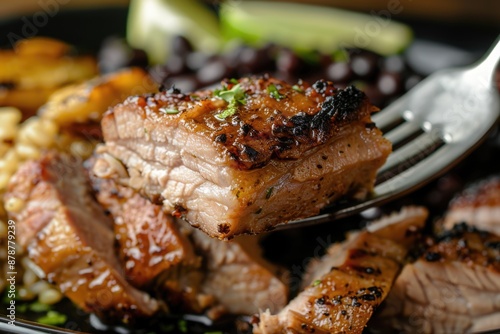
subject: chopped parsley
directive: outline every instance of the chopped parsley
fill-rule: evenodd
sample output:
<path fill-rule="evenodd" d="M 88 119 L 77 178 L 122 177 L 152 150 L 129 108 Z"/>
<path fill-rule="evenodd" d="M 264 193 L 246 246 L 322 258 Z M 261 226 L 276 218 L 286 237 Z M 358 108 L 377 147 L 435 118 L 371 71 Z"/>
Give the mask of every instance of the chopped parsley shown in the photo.
<path fill-rule="evenodd" d="M 67 316 L 64 314 L 60 313 L 56 311 L 52 310 L 48 311 L 46 315 L 41 317 L 37 319 L 37 322 L 47 325 L 60 325 L 64 324 L 67 320 Z"/>
<path fill-rule="evenodd" d="M 178 114 L 179 112 L 180 111 L 176 109 L 166 108 L 160 108 L 159 111 L 166 114 Z"/>
<path fill-rule="evenodd" d="M 271 95 L 270 96 L 278 101 L 283 98 L 284 98 L 284 95 L 280 94 L 277 88 L 274 84 L 270 84 L 267 88 L 267 92 Z"/>
<path fill-rule="evenodd" d="M 187 327 L 187 322 L 183 319 L 182 319 L 178 321 L 178 327 L 179 331 L 183 333 L 187 333 L 188 328 Z"/>
<path fill-rule="evenodd" d="M 299 85 L 294 85 L 293 84 L 292 89 L 300 93 L 302 93 L 305 91 L 298 86 Z"/>
<path fill-rule="evenodd" d="M 321 280 L 315 280 L 312 284 L 313 287 L 315 287 L 319 285 L 320 283 L 321 285 Z"/>
<path fill-rule="evenodd" d="M 271 197 L 274 187 L 271 187 L 266 190 L 266 194 L 265 198 L 268 199 Z"/>
<path fill-rule="evenodd" d="M 50 305 L 41 303 L 37 301 L 38 302 L 34 302 L 29 305 L 29 310 L 35 312 L 46 312 L 50 310 Z"/>
<path fill-rule="evenodd" d="M 221 121 L 225 120 L 226 118 L 231 116 L 235 114 L 239 105 L 243 105 L 247 104 L 245 99 L 246 97 L 245 91 L 241 88 L 240 84 L 235 84 L 232 88 L 228 90 L 227 87 L 224 87 L 220 90 L 214 90 L 214 96 L 218 97 L 224 100 L 228 103 L 227 107 L 221 112 L 215 115 L 215 118 Z"/>

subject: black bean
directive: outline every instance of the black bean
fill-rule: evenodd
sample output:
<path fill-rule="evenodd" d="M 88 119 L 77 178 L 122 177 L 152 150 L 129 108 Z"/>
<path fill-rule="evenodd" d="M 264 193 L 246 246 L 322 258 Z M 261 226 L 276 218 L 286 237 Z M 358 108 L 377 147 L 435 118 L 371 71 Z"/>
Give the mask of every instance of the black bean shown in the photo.
<path fill-rule="evenodd" d="M 380 91 L 377 87 L 378 86 L 374 85 L 369 84 L 359 88 L 366 94 L 369 99 L 371 103 L 378 107 L 382 107 L 385 106 L 387 100 L 385 96 Z"/>
<path fill-rule="evenodd" d="M 268 48 L 263 48 L 257 49 L 249 47 L 245 47 L 241 52 L 238 67 L 238 71 L 240 75 L 245 75 L 259 73 L 273 68 L 273 62 L 270 56 Z"/>
<path fill-rule="evenodd" d="M 187 71 L 188 69 L 186 62 L 186 57 L 175 54 L 172 54 L 168 59 L 166 63 L 165 64 L 165 68 L 173 75 L 178 75 L 183 73 Z"/>
<path fill-rule="evenodd" d="M 186 57 L 186 64 L 189 70 L 194 71 L 196 71 L 206 65 L 210 60 L 214 58 L 214 55 L 201 52 L 197 51 L 189 53 Z"/>
<path fill-rule="evenodd" d="M 199 82 L 203 85 L 207 85 L 219 81 L 224 78 L 228 78 L 232 76 L 234 70 L 228 66 L 222 58 L 214 58 L 197 71 L 197 78 Z"/>
<path fill-rule="evenodd" d="M 402 79 L 399 73 L 384 72 L 379 75 L 376 85 L 379 91 L 384 95 L 389 96 L 393 96 L 401 92 L 403 88 Z"/>
<path fill-rule="evenodd" d="M 326 74 L 327 78 L 335 83 L 348 83 L 351 79 L 353 75 L 353 72 L 351 68 L 348 63 L 344 62 L 340 62 L 336 63 L 333 63 L 328 66 L 326 70 Z"/>
<path fill-rule="evenodd" d="M 284 48 L 278 52 L 276 60 L 276 66 L 278 71 L 291 75 L 297 74 L 301 72 L 305 67 L 304 61 L 300 58 L 291 50 Z"/>
<path fill-rule="evenodd" d="M 182 92 L 187 93 L 191 92 L 197 89 L 201 86 L 195 75 L 191 74 L 185 74 L 183 75 L 174 76 L 167 78 L 168 79 L 161 83 L 168 88 L 174 86 Z"/>
<path fill-rule="evenodd" d="M 149 63 L 149 59 L 147 54 L 144 50 L 135 48 L 133 48 L 132 51 L 131 57 L 129 60 L 128 66 L 134 66 L 144 68 L 148 67 Z"/>
<path fill-rule="evenodd" d="M 238 66 L 240 61 L 240 58 L 241 54 L 246 47 L 245 45 L 239 45 L 226 52 L 223 56 L 223 58 L 226 63 L 227 66 L 234 68 Z"/>
<path fill-rule="evenodd" d="M 145 68 L 148 64 L 147 54 L 143 50 L 133 49 L 128 45 L 124 39 L 116 37 L 111 37 L 104 40 L 104 41 L 98 53 L 98 61 L 101 72 L 105 73 L 109 73 L 128 66 L 139 66 Z"/>
<path fill-rule="evenodd" d="M 187 56 L 189 53 L 193 52 L 193 48 L 189 40 L 183 36 L 177 35 L 172 38 L 171 43 L 171 50 L 173 55 L 183 56 Z"/>
<path fill-rule="evenodd" d="M 155 65 L 150 68 L 148 72 L 153 79 L 153 80 L 159 84 L 161 84 L 165 82 L 171 75 L 165 65 Z"/>
<path fill-rule="evenodd" d="M 360 53 L 362 54 L 352 56 L 350 64 L 353 72 L 359 79 L 369 80 L 374 78 L 378 71 L 378 57 L 373 54 L 369 53 Z"/>
<path fill-rule="evenodd" d="M 318 59 L 318 64 L 324 69 L 328 68 L 334 61 L 333 60 L 332 56 L 331 56 L 327 54 L 320 53 Z"/>
<path fill-rule="evenodd" d="M 406 69 L 406 65 L 405 61 L 403 57 L 399 55 L 393 55 L 382 59 L 382 61 L 381 68 L 386 71 L 389 72 L 403 73 Z"/>

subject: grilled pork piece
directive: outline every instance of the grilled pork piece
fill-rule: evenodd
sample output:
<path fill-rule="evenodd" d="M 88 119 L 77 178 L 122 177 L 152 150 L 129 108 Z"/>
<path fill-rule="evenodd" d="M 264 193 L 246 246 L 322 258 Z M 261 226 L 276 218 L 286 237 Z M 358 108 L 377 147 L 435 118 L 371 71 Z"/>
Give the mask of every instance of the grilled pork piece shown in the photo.
<path fill-rule="evenodd" d="M 263 259 L 255 239 L 241 237 L 229 242 L 213 239 L 194 229 L 182 221 L 173 222 L 172 217 L 164 214 L 161 206 L 152 203 L 130 188 L 118 185 L 113 180 L 119 175 L 113 175 L 114 169 L 107 168 L 117 162 L 111 157 L 104 155 L 89 163 L 91 177 L 99 202 L 110 211 L 115 220 L 115 230 L 120 238 L 119 242 L 121 251 L 130 261 L 132 256 L 140 261 L 134 261 L 134 266 L 126 267 L 126 273 L 136 273 L 142 281 L 156 281 L 162 297 L 172 309 L 194 312 L 201 312 L 208 309 L 208 315 L 215 318 L 222 313 L 253 314 L 264 308 L 270 308 L 276 312 L 287 303 L 288 292 L 286 284 L 277 277 L 277 269 Z M 151 240 L 156 240 L 153 251 L 163 259 L 150 269 L 151 253 Z M 203 265 L 199 264 L 198 257 L 203 259 Z M 136 281 L 133 275 L 131 280 Z"/>
<path fill-rule="evenodd" d="M 106 173 L 106 171 L 100 169 L 100 160 L 93 159 L 87 162 L 91 170 L 89 174 L 97 200 L 112 216 L 115 235 L 119 245 L 119 252 L 125 271 L 127 279 L 136 286 L 144 288 L 152 284 L 161 272 L 177 265 L 182 265 L 199 267 L 200 258 L 195 253 L 190 241 L 182 234 L 174 223 L 173 218 L 165 214 L 160 206 L 155 205 L 132 189 L 119 185 L 111 179 L 103 179 L 96 176 L 93 172 Z"/>
<path fill-rule="evenodd" d="M 6 201 L 13 200 L 23 204 L 17 211 L 8 213 L 17 223 L 18 240 L 22 246 L 27 248 L 29 258 L 35 263 L 48 281 L 58 286 L 61 291 L 82 309 L 96 314 L 107 319 L 116 318 L 128 323 L 136 317 L 153 315 L 158 309 L 158 302 L 133 287 L 126 281 L 118 260 L 114 254 L 114 236 L 111 227 L 111 221 L 91 196 L 91 192 L 80 161 L 73 160 L 68 156 L 49 151 L 36 161 L 29 162 L 20 167 L 12 179 L 5 197 Z"/>
<path fill-rule="evenodd" d="M 413 333 L 475 333 L 500 328 L 500 237 L 480 231 L 463 223 L 455 226 L 430 244 L 423 255 L 415 262 L 405 266 L 389 295 L 378 319 L 386 325 L 390 323 L 395 328 Z"/>
<path fill-rule="evenodd" d="M 250 236 L 241 236 L 230 241 L 221 241 L 209 237 L 201 231 L 193 230 L 192 237 L 193 243 L 200 253 L 205 255 L 207 273 L 201 289 L 206 295 L 213 295 L 222 307 L 222 312 L 228 312 L 234 314 L 244 314 L 249 315 L 254 314 L 264 309 L 269 309 L 273 312 L 277 312 L 285 306 L 288 300 L 288 286 L 282 278 L 286 276 L 283 271 L 263 259 L 257 238 Z"/>
<path fill-rule="evenodd" d="M 351 234 L 345 242 L 331 246 L 324 257 L 312 263 L 308 270 L 309 272 L 305 279 L 308 286 L 279 313 L 275 316 L 268 311 L 260 314 L 260 322 L 254 326 L 254 333 L 361 333 L 375 310 L 386 297 L 402 265 L 408 250 L 423 227 L 428 215 L 427 209 L 417 207 L 408 207 L 371 225 L 369 229 Z"/>
<path fill-rule="evenodd" d="M 443 222 L 443 227 L 450 230 L 457 223 L 465 222 L 481 230 L 488 231 L 500 236 L 500 177 L 492 177 L 475 184 L 469 187 L 454 199 L 450 204 Z"/>
<path fill-rule="evenodd" d="M 102 163 L 103 158 L 92 158 L 86 162 L 91 182 L 98 201 L 112 216 L 115 234 L 119 247 L 119 256 L 128 281 L 134 285 L 144 289 L 155 290 L 161 296 L 161 300 L 166 302 L 170 309 L 180 312 L 190 312 L 199 313 L 209 306 L 213 298 L 201 296 L 200 285 L 204 275 L 201 271 L 201 257 L 197 255 L 190 240 L 178 227 L 171 216 L 165 214 L 161 206 L 153 204 L 134 190 L 117 184 L 113 179 L 105 179 L 98 176 L 108 173 L 107 164 Z"/>
<path fill-rule="evenodd" d="M 258 233 L 290 220 L 317 214 L 320 209 L 344 196 L 364 196 L 372 190 L 376 171 L 385 161 L 391 150 L 391 144 L 383 138 L 369 116 L 377 109 L 371 105 L 364 94 L 355 88 L 336 89 L 331 82 L 318 81 L 311 87 L 304 83 L 293 87 L 274 78 L 242 78 L 238 83 L 225 82 L 220 90 L 183 94 L 175 89 L 153 95 L 130 98 L 107 113 L 101 122 L 105 144 L 98 151 L 111 155 L 124 164 L 128 175 L 121 181 L 162 205 L 169 212 L 182 217 L 211 236 L 219 238 L 229 238 L 240 233 Z"/>

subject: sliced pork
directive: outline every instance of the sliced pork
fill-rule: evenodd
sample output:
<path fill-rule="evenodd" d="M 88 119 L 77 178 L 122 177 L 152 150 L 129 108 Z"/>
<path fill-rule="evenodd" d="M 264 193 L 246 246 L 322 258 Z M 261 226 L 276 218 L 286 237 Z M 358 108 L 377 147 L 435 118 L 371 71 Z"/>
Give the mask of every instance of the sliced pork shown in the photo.
<path fill-rule="evenodd" d="M 91 196 L 91 192 L 81 162 L 57 153 L 51 152 L 45 154 L 38 160 L 25 163 L 12 178 L 5 196 L 6 201 L 17 201 L 19 204 L 14 212 L 9 212 L 10 217 L 17 222 L 18 239 L 23 247 L 27 249 L 29 258 L 38 266 L 37 273 L 55 285 L 78 306 L 88 312 L 93 312 L 106 319 L 117 319 L 130 324 L 137 317 L 152 316 L 159 308 L 158 302 L 129 284 L 126 280 L 122 269 L 114 251 L 114 237 L 112 229 L 112 222 Z"/>
<path fill-rule="evenodd" d="M 254 326 L 254 333 L 361 333 L 375 310 L 387 296 L 409 250 L 422 230 L 428 215 L 427 210 L 419 207 L 409 207 L 396 214 L 386 217 L 370 226 L 368 230 L 352 233 L 345 242 L 331 246 L 324 257 L 312 263 L 305 278 L 307 286 L 282 311 L 275 315 L 268 311 L 261 313 L 259 322 Z"/>
<path fill-rule="evenodd" d="M 292 86 L 275 78 L 242 78 L 238 82 L 226 81 L 219 90 L 184 94 L 175 89 L 153 95 L 130 98 L 107 113 L 101 122 L 105 144 L 98 150 L 117 159 L 125 168 L 117 166 L 122 174 L 121 182 L 137 190 L 157 203 L 161 203 L 168 212 L 182 217 L 211 236 L 223 239 L 242 233 L 259 233 L 290 220 L 316 214 L 326 205 L 344 196 L 364 197 L 372 190 L 377 169 L 384 163 L 391 150 L 391 144 L 385 140 L 369 117 L 377 109 L 371 105 L 365 95 L 354 87 L 336 89 L 331 82 L 319 81 L 312 86 L 302 83 Z"/>
<path fill-rule="evenodd" d="M 264 260 L 261 253 L 261 249 L 255 236 L 241 236 L 230 241 L 222 241 L 211 238 L 202 232 L 194 230 L 192 236 L 194 244 L 201 254 L 205 254 L 206 276 L 202 286 L 202 291 L 208 295 L 213 295 L 222 306 L 224 311 L 235 314 L 244 314 L 249 315 L 257 313 L 261 310 L 269 309 L 276 313 L 283 308 L 288 301 L 288 287 L 286 279 L 286 273 L 281 269 Z"/>
<path fill-rule="evenodd" d="M 449 206 L 448 211 L 443 221 L 443 225 L 445 229 L 451 229 L 456 224 L 465 222 L 482 230 L 488 231 L 500 236 L 500 177 L 491 177 L 474 184 L 467 188 L 452 201 Z"/>
<path fill-rule="evenodd" d="M 435 240 L 430 240 L 429 245 L 422 256 L 414 263 L 406 265 L 394 285 L 378 318 L 385 325 L 390 324 L 397 329 L 413 333 L 476 333 L 500 328 L 500 237 L 474 228 L 462 223 L 455 226 Z"/>
<path fill-rule="evenodd" d="M 172 217 L 162 212 L 162 207 L 142 197 L 134 190 L 115 183 L 114 179 L 119 178 L 109 166 L 114 164 L 113 158 L 104 155 L 98 157 L 89 163 L 91 178 L 99 201 L 113 216 L 120 249 L 128 261 L 134 261 L 130 268 L 125 261 L 126 273 L 136 273 L 141 280 L 147 276 L 149 282 L 154 281 L 161 297 L 175 312 L 180 310 L 199 313 L 207 310 L 209 316 L 216 318 L 223 313 L 244 314 L 253 314 L 264 308 L 270 308 L 277 311 L 286 305 L 288 294 L 287 283 L 280 280 L 279 269 L 262 259 L 260 248 L 255 238 L 239 237 L 231 241 L 222 241 L 211 238 L 180 220 L 174 222 Z M 151 265 L 151 251 L 160 259 Z M 128 276 L 133 282 L 137 282 L 134 276 Z"/>
<path fill-rule="evenodd" d="M 170 268 L 178 265 L 200 267 L 200 259 L 195 253 L 193 247 L 188 239 L 178 228 L 174 222 L 172 217 L 164 213 L 161 206 L 155 205 L 132 189 L 119 185 L 111 179 L 100 178 L 93 172 L 103 173 L 107 172 L 101 169 L 101 159 L 93 159 L 87 162 L 89 168 L 91 182 L 98 201 L 112 216 L 115 235 L 118 242 L 120 256 L 128 280 L 138 287 L 144 287 L 151 286 L 160 273 Z"/>

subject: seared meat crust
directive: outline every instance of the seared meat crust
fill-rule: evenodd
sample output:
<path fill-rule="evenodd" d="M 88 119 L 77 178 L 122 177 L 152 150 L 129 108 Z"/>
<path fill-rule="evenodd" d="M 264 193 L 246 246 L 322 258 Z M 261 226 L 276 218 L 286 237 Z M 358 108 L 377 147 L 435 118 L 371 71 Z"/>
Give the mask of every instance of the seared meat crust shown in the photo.
<path fill-rule="evenodd" d="M 365 94 L 352 86 L 340 91 L 334 87 L 332 82 L 318 81 L 311 87 L 304 83 L 294 89 L 280 80 L 269 78 L 251 79 L 247 78 L 238 83 L 246 96 L 244 104 L 240 104 L 236 112 L 222 121 L 215 116 L 229 106 L 227 102 L 213 96 L 212 91 L 204 91 L 194 94 L 184 94 L 175 90 L 148 96 L 131 98 L 124 104 L 131 104 L 138 107 L 142 117 L 149 120 L 152 124 L 160 122 L 170 125 L 184 125 L 194 132 L 204 135 L 239 169 L 252 169 L 264 166 L 273 158 L 284 159 L 298 159 L 308 150 L 324 143 L 338 132 L 339 128 L 356 121 L 366 120 L 370 114 L 378 109 L 370 105 Z M 275 86 L 280 98 L 275 98 L 269 92 L 270 85 Z M 235 83 L 227 82 L 224 87 L 228 91 L 235 88 Z M 106 131 L 105 140 L 113 140 L 113 133 Z M 114 113 L 110 113 L 106 118 L 112 118 Z M 374 125 L 368 121 L 368 126 Z"/>
<path fill-rule="evenodd" d="M 500 236 L 500 176 L 494 176 L 480 181 L 467 187 L 464 191 L 452 200 L 448 208 L 448 210 L 442 222 L 444 229 L 450 229 L 456 224 L 464 222 L 479 229 L 493 233 Z"/>
<path fill-rule="evenodd" d="M 435 239 L 428 239 L 428 246 L 420 258 L 413 263 L 406 265 L 394 285 L 379 316 L 378 321 L 385 326 L 390 323 L 394 328 L 408 332 L 433 333 L 474 333 L 498 329 L 500 325 L 500 303 L 500 237 L 462 223 L 456 225 L 450 230 L 445 232 Z"/>
<path fill-rule="evenodd" d="M 221 91 L 203 91 L 185 95 L 174 89 L 149 96 L 133 97 L 109 111 L 101 121 L 105 143 L 98 151 L 116 158 L 126 167 L 126 175 L 121 175 L 121 182 L 137 190 L 157 203 L 162 203 L 167 212 L 181 216 L 213 237 L 229 238 L 242 233 L 258 233 L 273 228 L 276 224 L 317 214 L 324 206 L 344 196 L 366 196 L 373 188 L 376 170 L 383 164 L 392 147 L 371 121 L 370 116 L 376 109 L 368 101 L 365 95 L 354 87 L 336 89 L 331 82 L 318 81 L 312 87 L 304 83 L 293 87 L 274 78 L 242 78 L 238 83 L 226 82 Z"/>
<path fill-rule="evenodd" d="M 387 296 L 409 250 L 419 235 L 425 223 L 428 213 L 423 207 L 406 207 L 400 212 L 383 218 L 366 230 L 352 233 L 344 243 L 332 245 L 321 259 L 312 261 L 305 279 L 306 287 L 282 311 L 275 315 L 268 311 L 261 313 L 259 323 L 254 326 L 254 333 L 265 334 L 288 333 L 361 333 L 376 309 Z"/>

